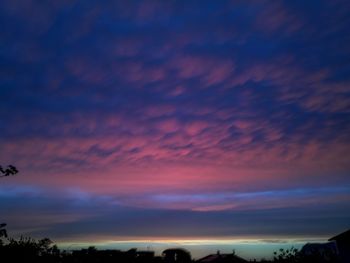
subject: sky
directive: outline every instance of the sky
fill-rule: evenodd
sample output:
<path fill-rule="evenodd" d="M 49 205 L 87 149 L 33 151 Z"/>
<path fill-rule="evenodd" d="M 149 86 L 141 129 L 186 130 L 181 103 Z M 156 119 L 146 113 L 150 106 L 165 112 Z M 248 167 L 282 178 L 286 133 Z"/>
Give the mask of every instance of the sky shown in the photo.
<path fill-rule="evenodd" d="M 242 240 L 265 245 L 312 239 L 324 240 L 350 228 L 350 2 L 337 0 L 281 1 L 206 1 L 131 1 L 37 1 L 5 0 L 0 2 L 0 165 L 16 165 L 20 173 L 12 177 L 0 178 L 0 220 L 8 224 L 8 232 L 14 236 L 22 234 L 34 237 L 48 237 L 61 244 L 106 244 L 110 242 L 179 242 L 183 240 L 209 241 L 218 247 Z"/>

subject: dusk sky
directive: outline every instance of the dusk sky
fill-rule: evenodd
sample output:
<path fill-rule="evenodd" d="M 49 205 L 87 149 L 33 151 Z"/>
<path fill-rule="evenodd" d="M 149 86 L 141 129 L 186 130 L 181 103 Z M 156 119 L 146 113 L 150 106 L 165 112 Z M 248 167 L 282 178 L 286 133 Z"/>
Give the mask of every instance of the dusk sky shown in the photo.
<path fill-rule="evenodd" d="M 326 239 L 350 228 L 350 2 L 345 0 L 241 1 L 164 1 L 51 1 L 7 0 L 0 3 L 0 165 L 16 165 L 20 173 L 12 177 L 0 178 L 0 222 L 7 222 L 9 234 L 49 238 L 61 244 L 85 242 L 91 244 L 119 241 L 165 241 L 194 240 L 216 243 L 241 240 L 282 244 L 287 240 Z"/>

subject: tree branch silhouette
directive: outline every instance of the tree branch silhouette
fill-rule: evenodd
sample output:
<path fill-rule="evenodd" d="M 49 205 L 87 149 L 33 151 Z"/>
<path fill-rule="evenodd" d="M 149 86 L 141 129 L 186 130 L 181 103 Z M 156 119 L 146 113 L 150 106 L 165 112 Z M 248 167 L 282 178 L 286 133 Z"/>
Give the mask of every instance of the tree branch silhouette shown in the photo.
<path fill-rule="evenodd" d="M 8 165 L 7 168 L 3 168 L 0 164 L 0 177 L 6 177 L 14 175 L 18 173 L 18 171 L 16 167 L 12 165 Z"/>
<path fill-rule="evenodd" d="M 8 165 L 7 168 L 3 168 L 0 164 L 0 178 L 2 177 L 6 177 L 14 175 L 18 173 L 18 171 L 16 167 L 12 165 Z M 7 238 L 7 232 L 5 228 L 6 227 L 6 223 L 1 223 L 0 226 L 0 238 L 3 237 Z"/>

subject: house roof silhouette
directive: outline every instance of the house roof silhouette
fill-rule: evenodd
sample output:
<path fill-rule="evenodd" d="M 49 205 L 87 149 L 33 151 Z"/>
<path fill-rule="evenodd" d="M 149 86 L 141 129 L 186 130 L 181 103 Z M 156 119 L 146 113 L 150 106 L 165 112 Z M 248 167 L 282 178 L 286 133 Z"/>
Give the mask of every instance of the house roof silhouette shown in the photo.
<path fill-rule="evenodd" d="M 197 260 L 197 262 L 204 263 L 244 263 L 249 262 L 244 259 L 240 257 L 233 254 L 221 254 L 217 253 L 219 254 L 212 254 Z"/>
<path fill-rule="evenodd" d="M 350 229 L 346 231 L 333 237 L 328 240 L 329 241 L 347 241 L 345 240 L 349 241 L 350 239 Z"/>
<path fill-rule="evenodd" d="M 335 242 L 338 249 L 340 260 L 340 262 L 347 263 L 349 263 L 350 261 L 350 229 L 333 237 L 328 240 L 331 241 Z"/>

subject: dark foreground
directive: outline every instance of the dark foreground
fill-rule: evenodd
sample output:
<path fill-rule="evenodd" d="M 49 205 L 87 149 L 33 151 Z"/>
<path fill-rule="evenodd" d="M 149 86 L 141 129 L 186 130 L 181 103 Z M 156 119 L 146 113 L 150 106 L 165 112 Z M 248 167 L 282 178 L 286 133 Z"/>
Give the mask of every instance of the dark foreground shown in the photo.
<path fill-rule="evenodd" d="M 274 260 L 246 260 L 233 253 L 229 254 L 220 254 L 220 253 L 209 255 L 201 259 L 193 260 L 190 253 L 183 249 L 168 249 L 164 251 L 161 256 L 155 256 L 154 252 L 150 251 L 138 251 L 134 248 L 127 251 L 113 250 L 98 250 L 92 246 L 86 249 L 71 251 L 61 250 L 48 239 L 36 240 L 23 237 L 19 239 L 0 239 L 0 262 L 10 262 L 67 263 L 78 263 L 82 262 L 87 263 L 149 263 L 188 263 L 192 262 L 205 263 L 233 263 L 256 262 L 294 263 L 343 263 L 336 251 L 331 248 L 317 249 L 299 250 L 292 248 L 288 250 L 281 250 L 276 252 L 271 256 Z"/>

